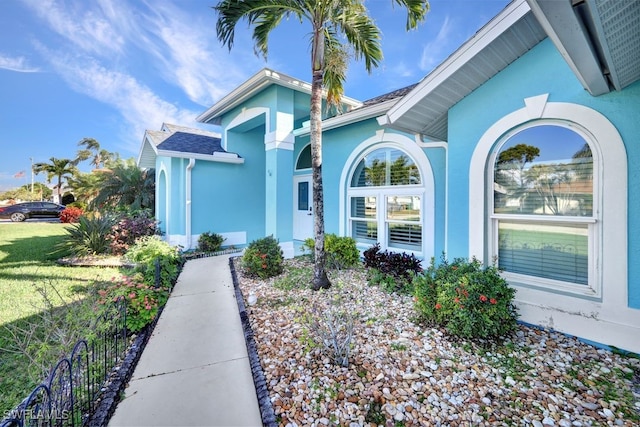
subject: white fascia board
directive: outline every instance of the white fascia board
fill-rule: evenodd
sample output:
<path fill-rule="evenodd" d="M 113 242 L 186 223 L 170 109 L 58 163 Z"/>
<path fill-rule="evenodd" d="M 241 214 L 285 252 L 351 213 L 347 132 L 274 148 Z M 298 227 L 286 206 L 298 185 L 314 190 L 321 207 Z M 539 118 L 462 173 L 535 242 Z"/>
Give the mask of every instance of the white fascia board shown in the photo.
<path fill-rule="evenodd" d="M 210 155 L 204 154 L 189 153 L 165 150 L 158 150 L 157 155 L 169 157 L 174 158 L 181 158 L 201 160 L 215 162 L 242 164 L 244 163 L 244 158 L 239 157 L 236 153 L 214 153 Z"/>
<path fill-rule="evenodd" d="M 364 107 L 322 121 L 322 131 L 333 129 L 383 115 L 386 112 L 399 100 L 393 99 L 368 107 Z M 310 134 L 310 128 L 307 121 L 305 126 L 292 131 L 294 136 L 304 136 Z"/>
<path fill-rule="evenodd" d="M 277 72 L 267 68 L 264 68 L 239 86 L 203 113 L 196 118 L 196 122 L 219 124 L 219 116 L 227 112 L 241 104 L 271 84 L 275 84 L 301 92 L 311 94 L 311 84 Z M 346 97 L 342 97 L 342 102 L 354 108 L 362 105 L 359 101 Z M 209 121 L 218 116 L 218 120 Z"/>
<path fill-rule="evenodd" d="M 423 79 L 419 84 L 392 107 L 387 114 L 389 123 L 392 124 L 411 109 L 436 88 L 448 79 L 468 62 L 498 38 L 531 10 L 526 0 L 515 0 L 481 29 L 477 33 Z"/>
<path fill-rule="evenodd" d="M 584 88 L 588 90 L 592 95 L 597 96 L 610 92 L 608 82 L 602 71 L 598 60 L 581 24 L 576 15 L 570 2 L 563 2 L 551 0 L 528 0 L 531 10 L 542 27 L 554 44 Z"/>

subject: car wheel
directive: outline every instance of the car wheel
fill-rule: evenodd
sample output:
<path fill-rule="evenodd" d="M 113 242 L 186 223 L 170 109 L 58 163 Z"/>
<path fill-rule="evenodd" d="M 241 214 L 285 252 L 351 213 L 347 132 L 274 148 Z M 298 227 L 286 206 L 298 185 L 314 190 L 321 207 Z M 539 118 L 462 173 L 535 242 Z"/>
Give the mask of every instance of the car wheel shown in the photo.
<path fill-rule="evenodd" d="M 23 213 L 19 212 L 14 212 L 16 213 L 11 214 L 11 220 L 14 222 L 21 222 L 26 220 L 26 216 Z"/>

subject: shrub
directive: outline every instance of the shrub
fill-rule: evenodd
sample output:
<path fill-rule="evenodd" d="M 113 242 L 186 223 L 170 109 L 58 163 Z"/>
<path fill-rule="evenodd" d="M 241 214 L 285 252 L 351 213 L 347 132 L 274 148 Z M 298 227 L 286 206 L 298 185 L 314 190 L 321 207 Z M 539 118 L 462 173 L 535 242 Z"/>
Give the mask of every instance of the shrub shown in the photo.
<path fill-rule="evenodd" d="M 152 286 L 159 286 L 166 289 L 170 289 L 178 275 L 182 259 L 177 248 L 170 245 L 166 242 L 161 240 L 158 235 L 140 237 L 129 249 L 125 254 L 125 258 L 138 264 L 136 271 L 140 273 L 145 284 Z"/>
<path fill-rule="evenodd" d="M 67 229 L 67 235 L 63 241 L 58 247 L 58 249 L 65 250 L 76 256 L 98 255 L 108 253 L 110 249 L 109 242 L 107 238 L 111 230 L 112 220 L 108 217 L 97 217 L 89 218 L 85 216 L 80 216 L 77 223 Z"/>
<path fill-rule="evenodd" d="M 379 243 L 366 250 L 363 255 L 365 267 L 369 269 L 368 276 L 370 285 L 379 285 L 388 291 L 403 292 L 411 292 L 411 281 L 415 275 L 422 272 L 421 261 L 412 254 L 391 252 L 388 251 L 380 252 L 380 246 Z"/>
<path fill-rule="evenodd" d="M 360 253 L 357 248 L 355 239 L 347 236 L 339 236 L 333 233 L 325 234 L 325 249 L 327 266 L 330 268 L 341 269 L 352 267 L 356 265 L 360 262 Z M 314 253 L 315 240 L 311 238 L 307 238 L 304 243 L 303 250 L 309 250 L 312 256 Z"/>
<path fill-rule="evenodd" d="M 80 217 L 83 213 L 83 209 L 76 207 L 67 207 L 62 211 L 60 213 L 59 218 L 62 223 L 77 223 Z"/>
<path fill-rule="evenodd" d="M 283 272 L 283 254 L 276 239 L 272 235 L 264 238 L 258 239 L 250 243 L 245 252 L 242 258 L 242 265 L 245 271 L 249 275 L 263 278 L 273 277 Z"/>
<path fill-rule="evenodd" d="M 443 259 L 437 268 L 433 259 L 428 269 L 413 279 L 415 308 L 420 318 L 428 323 L 445 327 L 450 334 L 467 339 L 496 339 L 501 338 L 514 331 L 517 326 L 517 311 L 513 303 L 515 292 L 500 275 L 496 267 L 485 267 L 475 258 L 470 261 L 459 258 L 450 263 Z"/>
<path fill-rule="evenodd" d="M 159 309 L 165 304 L 169 296 L 169 291 L 164 288 L 157 288 L 146 283 L 142 275 L 138 273 L 130 276 L 123 276 L 119 279 L 113 278 L 111 285 L 104 289 L 98 291 L 101 298 L 99 302 L 103 304 L 109 304 L 121 298 L 125 301 L 127 306 L 126 317 L 126 324 L 129 332 L 137 332 L 141 330 L 155 319 L 158 314 Z"/>
<path fill-rule="evenodd" d="M 144 236 L 150 236 L 159 234 L 159 232 L 156 220 L 152 217 L 148 211 L 139 211 L 133 214 L 125 213 L 118 216 L 114 223 L 109 237 L 111 252 L 116 255 L 121 255 L 128 251 L 130 246 L 134 244 L 137 239 Z"/>
<path fill-rule="evenodd" d="M 205 252 L 216 252 L 220 250 L 225 239 L 225 238 L 220 235 L 215 233 L 205 232 L 200 235 L 198 239 L 198 250 Z"/>

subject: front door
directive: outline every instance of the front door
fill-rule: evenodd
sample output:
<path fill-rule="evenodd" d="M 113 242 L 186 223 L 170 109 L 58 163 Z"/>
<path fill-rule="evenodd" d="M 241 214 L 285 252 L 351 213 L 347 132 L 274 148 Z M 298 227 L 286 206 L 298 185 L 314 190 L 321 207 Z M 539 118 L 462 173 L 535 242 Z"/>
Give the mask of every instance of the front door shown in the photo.
<path fill-rule="evenodd" d="M 313 224 L 312 195 L 312 179 L 311 175 L 299 175 L 294 177 L 294 205 L 293 228 L 293 239 L 302 241 L 313 236 Z"/>

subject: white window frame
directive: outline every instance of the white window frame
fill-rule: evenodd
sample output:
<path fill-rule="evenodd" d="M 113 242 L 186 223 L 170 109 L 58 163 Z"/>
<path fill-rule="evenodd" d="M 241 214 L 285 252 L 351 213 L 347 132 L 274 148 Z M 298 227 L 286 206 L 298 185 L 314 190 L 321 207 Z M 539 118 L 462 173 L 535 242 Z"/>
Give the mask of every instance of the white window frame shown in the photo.
<path fill-rule="evenodd" d="M 591 140 L 591 136 L 580 126 L 574 123 L 558 120 L 542 119 L 529 122 L 508 132 L 498 141 L 489 158 L 485 180 L 487 184 L 486 190 L 489 221 L 487 225 L 488 240 L 487 252 L 490 259 L 497 259 L 499 246 L 498 241 L 498 229 L 500 220 L 527 223 L 546 223 L 550 225 L 587 225 L 588 247 L 588 281 L 586 285 L 504 271 L 503 275 L 510 283 L 544 288 L 596 298 L 601 298 L 602 284 L 596 255 L 601 249 L 600 243 L 601 223 L 598 217 L 601 211 L 600 206 L 600 155 L 597 143 Z M 527 129 L 548 125 L 567 128 L 581 136 L 591 149 L 593 161 L 593 204 L 592 215 L 588 217 L 571 216 L 496 214 L 494 210 L 494 197 L 493 193 L 495 166 L 498 154 L 503 146 L 514 136 Z"/>
<path fill-rule="evenodd" d="M 541 287 L 543 291 L 595 299 L 610 307 L 627 307 L 627 274 L 627 157 L 621 137 L 611 122 L 599 112 L 579 104 L 547 102 L 548 94 L 525 99 L 525 107 L 511 113 L 494 123 L 481 137 L 472 156 L 469 175 L 469 254 L 490 263 L 489 255 L 494 244 L 489 240 L 493 238 L 489 206 L 486 168 L 489 164 L 496 142 L 501 140 L 507 133 L 533 120 L 555 120 L 573 124 L 587 135 L 593 151 L 597 150 L 599 161 L 600 179 L 594 183 L 594 195 L 598 194 L 598 202 L 594 201 L 594 211 L 599 210 L 596 216 L 599 231 L 594 236 L 593 258 L 589 260 L 595 271 L 595 295 L 584 295 L 554 286 Z M 530 285 L 511 278 L 510 283 L 523 290 L 522 297 L 535 295 L 525 291 Z"/>
<path fill-rule="evenodd" d="M 352 152 L 346 161 L 340 177 L 340 193 L 339 212 L 341 220 L 339 227 L 340 234 L 351 236 L 351 212 L 350 197 L 355 196 L 373 195 L 377 197 L 376 204 L 386 199 L 386 195 L 416 195 L 421 197 L 420 203 L 422 234 L 422 248 L 418 251 L 390 248 L 380 240 L 381 235 L 386 242 L 386 229 L 378 224 L 378 240 L 381 244 L 381 248 L 413 254 L 419 258 L 427 260 L 434 256 L 434 223 L 435 219 L 434 204 L 435 194 L 433 172 L 427 156 L 418 144 L 419 139 L 413 139 L 402 134 L 383 130 L 378 130 L 375 135 L 360 143 Z M 381 148 L 388 148 L 400 150 L 410 157 L 417 166 L 421 181 L 421 185 L 394 186 L 384 187 L 351 187 L 351 180 L 355 169 L 364 155 Z M 386 205 L 377 206 L 377 222 L 382 218 L 383 224 L 386 219 Z M 359 249 L 364 250 L 371 246 L 367 243 L 358 244 Z"/>

